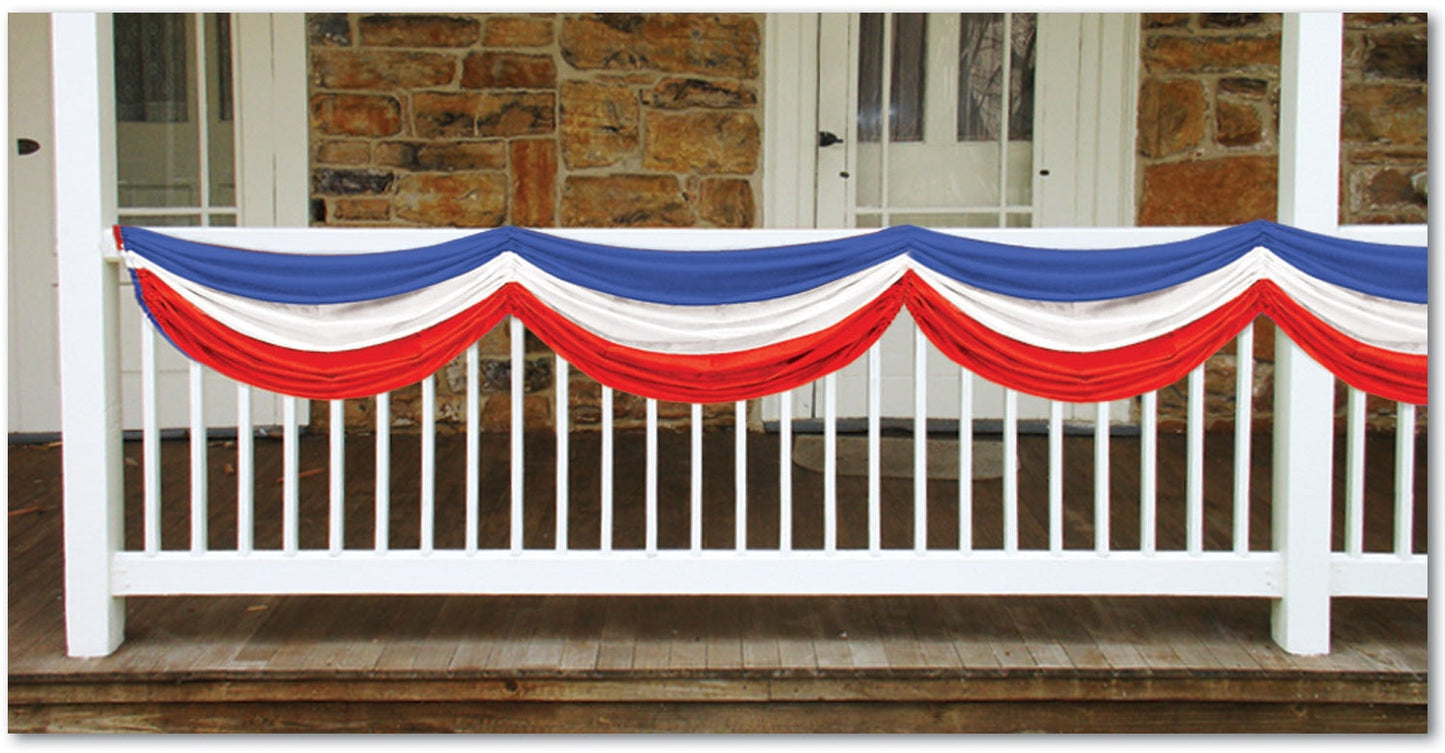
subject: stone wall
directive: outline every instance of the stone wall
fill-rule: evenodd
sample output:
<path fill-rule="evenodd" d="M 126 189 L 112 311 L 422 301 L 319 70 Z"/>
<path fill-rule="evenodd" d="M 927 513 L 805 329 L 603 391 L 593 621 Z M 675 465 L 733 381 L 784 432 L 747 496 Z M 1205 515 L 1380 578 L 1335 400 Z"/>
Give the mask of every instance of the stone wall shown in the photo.
<path fill-rule="evenodd" d="M 1221 225 L 1276 218 L 1277 200 L 1281 16 L 1277 14 L 1143 13 L 1138 134 L 1138 225 Z M 1346 14 L 1341 126 L 1341 223 L 1424 222 L 1426 213 L 1426 18 L 1424 14 Z M 1211 428 L 1225 428 L 1233 423 L 1236 358 L 1231 346 L 1210 361 L 1207 371 L 1206 421 Z M 1266 318 L 1256 321 L 1254 406 L 1259 430 L 1268 426 L 1273 396 L 1274 327 Z M 1182 430 L 1186 392 L 1184 381 L 1160 391 L 1161 426 Z M 1369 403 L 1369 423 L 1376 428 L 1393 428 L 1394 405 L 1372 398 Z M 1337 389 L 1339 413 L 1343 418 L 1345 390 Z"/>
<path fill-rule="evenodd" d="M 309 37 L 312 225 L 320 226 L 752 227 L 759 223 L 761 155 L 761 16 L 742 14 L 312 14 L 307 17 Z M 481 339 L 482 421 L 488 431 L 509 426 L 509 341 L 503 326 Z M 527 426 L 550 426 L 553 419 L 554 360 L 544 345 L 528 338 L 525 406 Z M 465 367 L 458 359 L 437 376 L 438 418 L 443 431 L 459 426 L 464 412 Z M 600 421 L 600 387 L 574 372 L 569 387 L 571 425 L 586 428 Z M 399 427 L 417 423 L 419 388 L 394 392 L 392 412 Z M 641 418 L 643 403 L 620 394 L 614 412 L 623 424 Z M 348 424 L 371 428 L 371 400 L 347 403 Z M 687 406 L 660 405 L 664 420 L 685 418 Z M 713 424 L 730 422 L 731 406 L 718 410 Z M 312 411 L 316 426 L 326 421 L 322 405 Z"/>

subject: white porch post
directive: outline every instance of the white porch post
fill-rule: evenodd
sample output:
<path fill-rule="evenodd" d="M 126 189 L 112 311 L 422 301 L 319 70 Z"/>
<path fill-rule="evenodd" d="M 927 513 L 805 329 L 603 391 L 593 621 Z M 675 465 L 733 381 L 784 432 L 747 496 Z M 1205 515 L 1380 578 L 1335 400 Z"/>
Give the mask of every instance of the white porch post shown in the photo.
<path fill-rule="evenodd" d="M 1273 604 L 1273 637 L 1280 646 L 1294 654 L 1325 654 L 1330 650 L 1330 576 L 1331 488 L 1334 424 L 1334 376 L 1276 329 L 1273 474 L 1273 539 L 1283 559 L 1283 597 Z M 1282 44 L 1279 189 L 1278 221 L 1311 231 L 1332 234 L 1338 231 L 1342 24 L 1341 13 L 1298 13 L 1284 16 Z"/>
<path fill-rule="evenodd" d="M 58 253 L 59 342 L 63 453 L 65 578 L 64 585 L 68 654 L 79 658 L 108 655 L 122 642 L 124 631 L 124 599 L 112 596 L 112 555 L 123 545 L 121 422 L 117 317 L 118 270 L 101 255 L 107 227 L 114 221 L 115 199 L 114 124 L 111 43 L 107 14 L 59 13 L 52 15 L 53 78 L 55 117 L 54 135 L 56 240 Z"/>

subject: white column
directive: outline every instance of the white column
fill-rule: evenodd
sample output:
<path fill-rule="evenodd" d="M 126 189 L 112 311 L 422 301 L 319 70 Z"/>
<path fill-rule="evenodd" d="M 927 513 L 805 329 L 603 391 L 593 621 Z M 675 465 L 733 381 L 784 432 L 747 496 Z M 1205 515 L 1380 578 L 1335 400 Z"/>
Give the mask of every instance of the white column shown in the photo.
<path fill-rule="evenodd" d="M 1285 650 L 1297 654 L 1325 654 L 1330 650 L 1330 552 L 1334 377 L 1280 331 L 1276 338 L 1273 471 L 1273 542 L 1283 559 L 1282 597 L 1273 604 L 1273 637 Z M 1341 13 L 1303 13 L 1284 16 L 1282 43 L 1279 196 L 1279 222 L 1315 232 L 1333 233 L 1338 230 L 1339 123 L 1342 38 Z"/>
<path fill-rule="evenodd" d="M 63 448 L 66 630 L 68 655 L 76 657 L 104 656 L 116 650 L 124 636 L 124 600 L 111 595 L 111 557 L 123 544 L 121 425 L 119 380 L 118 283 L 116 267 L 102 258 L 103 243 L 115 212 L 114 114 L 109 14 L 57 13 L 51 18 L 55 129 L 50 149 L 55 161 L 55 196 Z"/>

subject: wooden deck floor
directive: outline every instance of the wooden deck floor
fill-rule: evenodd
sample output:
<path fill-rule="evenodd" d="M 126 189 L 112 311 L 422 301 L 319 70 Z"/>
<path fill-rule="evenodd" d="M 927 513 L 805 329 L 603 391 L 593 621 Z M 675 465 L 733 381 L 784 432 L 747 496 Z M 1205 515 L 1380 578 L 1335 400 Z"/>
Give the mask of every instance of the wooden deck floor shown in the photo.
<path fill-rule="evenodd" d="M 1335 600 L 1331 655 L 1299 658 L 1282 652 L 1269 637 L 1269 602 L 1249 599 L 860 597 L 856 598 L 329 596 L 131 598 L 126 642 L 109 658 L 77 661 L 64 656 L 58 447 L 17 446 L 10 449 L 9 723 L 11 731 L 133 730 L 606 731 L 1426 731 L 1428 686 L 1427 604 L 1421 601 Z M 732 546 L 730 434 L 708 438 L 707 546 Z M 1067 546 L 1092 547 L 1092 474 L 1087 438 L 1070 439 Z M 1229 438 L 1210 436 L 1208 548 L 1230 547 Z M 348 546 L 370 545 L 368 441 L 348 444 Z M 1384 439 L 1371 447 L 1367 549 L 1388 548 L 1391 448 Z M 1161 442 L 1160 548 L 1174 548 L 1183 484 L 1175 437 Z M 183 445 L 166 453 L 166 549 L 187 546 Z M 595 512 L 585 500 L 596 474 L 581 459 L 573 464 L 572 546 L 596 546 Z M 948 546 L 958 531 L 947 502 L 957 489 L 944 481 L 931 485 L 930 546 Z M 1267 440 L 1257 452 L 1250 538 L 1261 548 L 1268 542 Z M 1041 479 L 1027 473 L 1021 481 L 1023 546 L 1042 545 Z M 413 494 L 404 475 L 394 478 L 393 546 L 415 546 Z M 636 546 L 633 523 L 638 479 L 619 474 L 617 546 Z M 749 489 L 776 484 L 776 439 L 754 437 Z M 815 542 L 809 472 L 796 470 L 796 531 L 801 548 Z M 548 438 L 528 446 L 529 494 L 550 501 Z M 1120 548 L 1138 545 L 1136 505 L 1115 503 L 1111 540 Z M 911 509 L 891 503 L 884 530 L 885 546 L 911 546 Z M 977 483 L 976 545 L 989 547 L 999 523 L 990 517 L 990 482 Z M 764 547 L 778 535 L 764 494 L 749 518 L 749 538 Z M 528 504 L 528 545 L 549 546 L 550 505 Z M 218 503 L 211 520 L 212 547 L 234 546 L 234 514 Z M 305 479 L 303 517 L 325 516 L 324 473 Z M 1427 523 L 1423 439 L 1416 495 L 1417 546 L 1423 550 Z M 273 546 L 280 532 L 268 518 L 269 497 L 257 501 L 257 546 Z M 1110 478 L 1115 500 L 1137 499 L 1137 479 L 1117 470 Z M 438 506 L 438 546 L 456 545 L 454 514 Z M 687 468 L 685 443 L 664 441 L 663 468 Z M 686 472 L 664 473 L 663 499 L 686 498 Z M 1023 462 L 1043 462 L 1043 439 L 1023 438 Z M 619 468 L 632 467 L 641 442 L 619 441 Z M 221 446 L 213 454 L 213 489 L 221 490 L 227 461 Z M 258 479 L 276 473 L 271 448 L 259 447 Z M 444 436 L 438 448 L 446 479 L 458 454 Z M 324 438 L 307 439 L 302 464 L 325 456 Z M 909 481 L 886 482 L 888 499 L 912 499 Z M 576 458 L 596 457 L 587 436 L 572 441 Z M 1138 447 L 1116 437 L 1119 469 Z M 484 466 L 484 478 L 505 478 L 505 460 Z M 845 546 L 857 545 L 859 531 L 843 525 Z M 398 462 L 415 451 L 398 437 Z M 839 492 L 851 500 L 853 480 L 843 478 Z M 131 520 L 127 538 L 138 544 L 138 521 Z M 683 513 L 664 505 L 663 519 Z"/>

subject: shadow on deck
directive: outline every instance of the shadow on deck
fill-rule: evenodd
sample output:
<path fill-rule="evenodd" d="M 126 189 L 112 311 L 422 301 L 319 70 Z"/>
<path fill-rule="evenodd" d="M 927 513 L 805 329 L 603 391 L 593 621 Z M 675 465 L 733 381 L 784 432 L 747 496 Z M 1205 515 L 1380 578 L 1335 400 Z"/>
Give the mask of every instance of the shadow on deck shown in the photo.
<path fill-rule="evenodd" d="M 1427 605 L 1424 601 L 1336 599 L 1330 656 L 1291 657 L 1271 642 L 1268 601 L 1255 599 L 1051 597 L 895 597 L 262 596 L 130 598 L 126 642 L 110 657 L 82 661 L 64 657 L 59 447 L 10 447 L 9 723 L 11 732 L 100 730 L 600 732 L 1097 731 L 1425 731 L 1427 727 Z M 704 547 L 734 547 L 731 432 L 707 435 L 705 446 Z M 569 542 L 575 549 L 598 546 L 598 438 L 577 433 L 571 437 Z M 687 546 L 689 465 L 686 435 L 662 435 L 658 543 L 665 548 Z M 749 437 L 749 544 L 764 549 L 777 545 L 777 436 Z M 643 435 L 618 433 L 614 547 L 642 546 Z M 1093 548 L 1092 440 L 1084 436 L 1066 439 L 1065 547 Z M 1138 547 L 1138 441 L 1116 437 L 1111 444 L 1111 547 Z M 1207 438 L 1205 549 L 1232 547 L 1232 436 Z M 347 444 L 346 546 L 370 549 L 374 519 L 371 437 L 352 436 Z M 1392 541 L 1393 448 L 1390 439 L 1372 438 L 1367 457 L 1366 551 L 1388 551 Z M 390 546 L 414 549 L 418 540 L 418 446 L 414 437 L 394 438 Z M 481 547 L 507 545 L 508 467 L 505 437 L 486 436 L 482 448 Z M 527 547 L 553 547 L 552 437 L 527 439 Z M 462 438 L 438 437 L 436 546 L 462 547 Z M 1183 438 L 1165 435 L 1160 441 L 1158 547 L 1183 548 Z M 302 484 L 302 548 L 326 546 L 326 440 L 310 436 L 302 444 Z M 234 452 L 223 443 L 212 443 L 209 541 L 214 549 L 235 548 Z M 165 443 L 163 549 L 189 547 L 186 443 Z M 280 544 L 280 462 L 277 442 L 257 441 L 256 547 Z M 797 549 L 822 546 L 821 477 L 795 466 L 793 530 Z M 1046 474 L 1020 474 L 1020 547 L 1047 546 Z M 883 547 L 912 547 L 912 482 L 884 479 Z M 1269 546 L 1269 441 L 1256 437 L 1250 512 L 1251 547 Z M 839 479 L 839 547 L 866 546 L 865 478 Z M 929 548 L 957 547 L 956 482 L 929 482 Z M 1001 481 L 974 483 L 974 546 L 999 546 Z M 1421 437 L 1416 476 L 1415 551 L 1423 551 L 1428 527 L 1424 441 Z M 1021 438 L 1022 467 L 1047 468 L 1045 438 Z M 139 509 L 139 467 L 127 462 L 128 511 Z M 140 518 L 127 520 L 127 546 L 140 548 Z M 139 459 L 139 443 L 127 443 L 126 457 Z"/>

